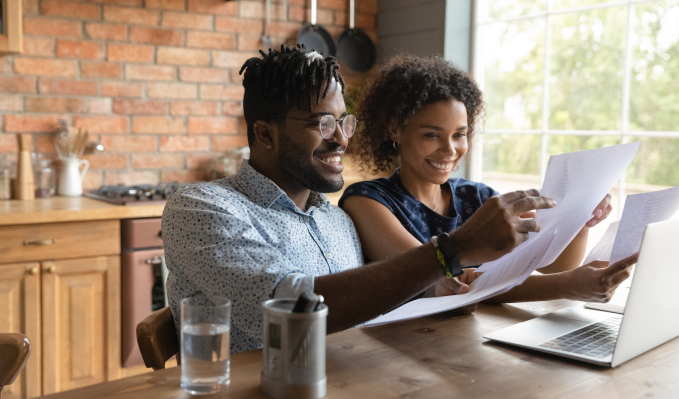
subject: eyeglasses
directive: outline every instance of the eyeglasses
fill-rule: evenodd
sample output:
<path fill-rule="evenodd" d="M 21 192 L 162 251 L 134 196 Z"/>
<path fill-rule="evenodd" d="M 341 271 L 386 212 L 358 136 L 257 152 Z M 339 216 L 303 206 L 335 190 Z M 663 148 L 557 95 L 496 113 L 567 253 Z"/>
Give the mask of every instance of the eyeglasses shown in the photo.
<path fill-rule="evenodd" d="M 352 137 L 356 128 L 357 120 L 355 116 L 350 114 L 341 119 L 335 119 L 334 116 L 326 114 L 321 117 L 318 121 L 319 125 L 319 130 L 322 137 L 327 140 L 333 136 L 338 124 L 343 135 L 347 138 Z M 278 118 L 300 120 L 304 121 L 317 122 L 313 119 L 307 119 L 279 116 L 273 116 L 269 118 Z"/>

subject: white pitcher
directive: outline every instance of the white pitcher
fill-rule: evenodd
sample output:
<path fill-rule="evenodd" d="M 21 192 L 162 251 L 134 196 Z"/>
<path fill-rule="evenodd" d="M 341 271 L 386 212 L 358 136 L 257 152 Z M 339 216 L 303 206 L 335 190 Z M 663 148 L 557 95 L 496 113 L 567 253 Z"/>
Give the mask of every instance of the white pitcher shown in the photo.
<path fill-rule="evenodd" d="M 89 163 L 86 159 L 68 158 L 60 158 L 62 164 L 62 168 L 58 184 L 58 195 L 65 196 L 79 196 L 83 194 L 82 182 L 89 167 Z M 85 165 L 81 172 L 80 169 L 82 165 Z"/>

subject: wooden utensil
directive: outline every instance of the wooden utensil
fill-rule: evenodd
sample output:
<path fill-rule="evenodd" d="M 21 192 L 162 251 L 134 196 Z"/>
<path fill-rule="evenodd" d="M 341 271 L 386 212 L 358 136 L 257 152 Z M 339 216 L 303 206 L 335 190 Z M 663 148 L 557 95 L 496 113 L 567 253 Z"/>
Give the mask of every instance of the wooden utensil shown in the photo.
<path fill-rule="evenodd" d="M 79 127 L 78 133 L 75 139 L 72 150 L 72 157 L 80 159 L 84 151 L 88 138 L 88 132 L 83 130 Z"/>
<path fill-rule="evenodd" d="M 80 128 L 77 129 L 69 126 L 62 129 L 60 133 L 54 135 L 54 139 L 55 147 L 60 158 L 69 158 L 80 159 L 84 152 L 89 135 L 87 131 Z"/>

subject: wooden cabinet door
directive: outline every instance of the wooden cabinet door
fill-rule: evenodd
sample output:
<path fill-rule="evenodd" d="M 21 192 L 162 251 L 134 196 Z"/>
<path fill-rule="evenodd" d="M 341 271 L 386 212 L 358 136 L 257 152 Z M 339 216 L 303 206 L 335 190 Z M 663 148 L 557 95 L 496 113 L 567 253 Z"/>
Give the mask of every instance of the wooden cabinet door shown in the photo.
<path fill-rule="evenodd" d="M 42 262 L 42 281 L 43 379 L 43 395 L 77 388 L 113 379 L 119 371 L 120 357 L 120 260 L 119 256 L 102 256 L 86 258 Z"/>
<path fill-rule="evenodd" d="M 40 318 L 41 314 L 40 305 L 40 264 L 36 262 L 0 265 L 0 333 L 21 333 L 27 336 L 31 343 L 31 354 L 24 370 L 13 384 L 5 387 L 3 392 L 5 399 L 16 398 L 28 398 L 41 396 L 41 345 Z"/>

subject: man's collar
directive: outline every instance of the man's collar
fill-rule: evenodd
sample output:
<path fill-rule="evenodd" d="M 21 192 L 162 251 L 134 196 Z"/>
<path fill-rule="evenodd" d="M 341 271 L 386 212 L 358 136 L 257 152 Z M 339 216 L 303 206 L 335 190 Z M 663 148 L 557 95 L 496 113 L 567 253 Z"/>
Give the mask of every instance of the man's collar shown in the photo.
<path fill-rule="evenodd" d="M 285 197 L 284 203 L 288 203 L 289 206 L 296 207 L 293 201 L 289 198 L 285 192 L 272 181 L 254 169 L 249 163 L 247 159 L 244 159 L 241 164 L 240 170 L 234 178 L 235 183 L 239 186 L 241 192 L 247 196 L 252 202 L 264 208 L 268 208 L 281 197 Z M 326 207 L 330 204 L 327 198 L 324 194 L 311 191 L 307 204 L 307 208 L 314 206 L 318 208 Z"/>
<path fill-rule="evenodd" d="M 311 191 L 310 194 L 309 198 L 307 202 L 307 207 L 308 209 L 313 206 L 320 208 L 326 207 L 329 205 L 329 201 L 326 195 L 322 193 Z"/>

